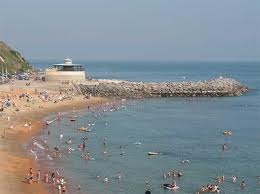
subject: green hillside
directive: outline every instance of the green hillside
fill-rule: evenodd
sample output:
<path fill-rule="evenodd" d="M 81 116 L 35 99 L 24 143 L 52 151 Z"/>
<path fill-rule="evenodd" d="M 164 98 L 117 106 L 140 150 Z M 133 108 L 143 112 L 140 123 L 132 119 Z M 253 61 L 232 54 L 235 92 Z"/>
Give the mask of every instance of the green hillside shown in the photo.
<path fill-rule="evenodd" d="M 5 71 L 7 67 L 8 72 L 12 72 L 12 73 L 21 71 L 22 72 L 26 71 L 32 68 L 28 62 L 23 58 L 19 52 L 12 49 L 4 43 L 5 42 L 0 41 L 0 72 L 2 71 L 2 67 L 4 71 Z"/>

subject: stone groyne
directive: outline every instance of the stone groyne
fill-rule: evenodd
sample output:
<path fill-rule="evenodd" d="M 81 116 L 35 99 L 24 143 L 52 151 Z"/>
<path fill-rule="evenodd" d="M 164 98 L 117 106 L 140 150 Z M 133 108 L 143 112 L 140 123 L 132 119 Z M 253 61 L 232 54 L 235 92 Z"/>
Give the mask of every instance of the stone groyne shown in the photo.
<path fill-rule="evenodd" d="M 165 97 L 210 97 L 233 96 L 239 96 L 248 91 L 250 89 L 239 82 L 233 79 L 229 78 L 223 78 L 221 77 L 216 79 L 204 81 L 192 82 L 172 82 L 168 83 L 164 82 L 158 83 L 147 82 L 149 83 L 139 82 L 134 82 L 115 80 L 104 80 L 86 81 L 86 83 L 80 84 L 76 86 L 81 93 L 85 95 L 108 97 L 130 98 L 134 99 L 139 98 Z"/>

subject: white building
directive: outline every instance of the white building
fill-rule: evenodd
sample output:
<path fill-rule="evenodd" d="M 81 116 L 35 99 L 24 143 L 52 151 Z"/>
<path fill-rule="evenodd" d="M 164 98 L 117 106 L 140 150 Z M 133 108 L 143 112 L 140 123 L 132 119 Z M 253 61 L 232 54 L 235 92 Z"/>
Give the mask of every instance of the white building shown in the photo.
<path fill-rule="evenodd" d="M 85 71 L 82 65 L 77 64 L 73 64 L 71 59 L 67 58 L 66 57 L 63 64 L 53 64 L 52 67 L 45 70 L 45 81 L 61 81 L 80 82 L 85 81 L 86 79 Z"/>

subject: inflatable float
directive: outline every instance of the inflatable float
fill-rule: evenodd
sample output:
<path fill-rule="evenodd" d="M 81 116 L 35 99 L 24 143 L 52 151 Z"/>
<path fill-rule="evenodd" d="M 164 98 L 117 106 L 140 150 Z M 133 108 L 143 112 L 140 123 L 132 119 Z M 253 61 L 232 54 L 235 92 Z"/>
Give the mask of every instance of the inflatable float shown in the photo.
<path fill-rule="evenodd" d="M 156 152 L 148 152 L 147 154 L 151 156 L 154 155 L 158 155 L 160 153 Z"/>
<path fill-rule="evenodd" d="M 80 131 L 87 132 L 91 132 L 91 130 L 86 127 L 81 127 L 77 129 Z"/>
<path fill-rule="evenodd" d="M 162 187 L 165 189 L 172 190 L 176 190 L 180 188 L 178 186 L 174 186 L 171 184 L 162 184 Z"/>
<path fill-rule="evenodd" d="M 54 119 L 49 121 L 46 121 L 46 125 L 49 125 L 59 119 L 57 118 Z"/>

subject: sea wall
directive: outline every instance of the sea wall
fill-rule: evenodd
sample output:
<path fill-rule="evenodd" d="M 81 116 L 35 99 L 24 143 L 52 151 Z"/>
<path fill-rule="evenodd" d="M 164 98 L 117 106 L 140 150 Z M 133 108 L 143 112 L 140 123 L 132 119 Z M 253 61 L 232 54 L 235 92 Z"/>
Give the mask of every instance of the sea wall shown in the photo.
<path fill-rule="evenodd" d="M 239 96 L 248 91 L 250 89 L 239 82 L 233 79 L 229 78 L 223 78 L 221 77 L 216 79 L 204 81 L 194 82 L 172 82 L 168 83 L 164 82 L 158 83 L 147 82 L 149 83 L 139 82 L 134 82 L 115 80 L 102 80 L 88 81 L 85 83 L 76 85 L 78 91 L 85 95 L 97 96 L 106 97 L 135 98 L 141 98 L 164 97 L 199 97 L 203 96 L 208 97 L 234 96 Z"/>

